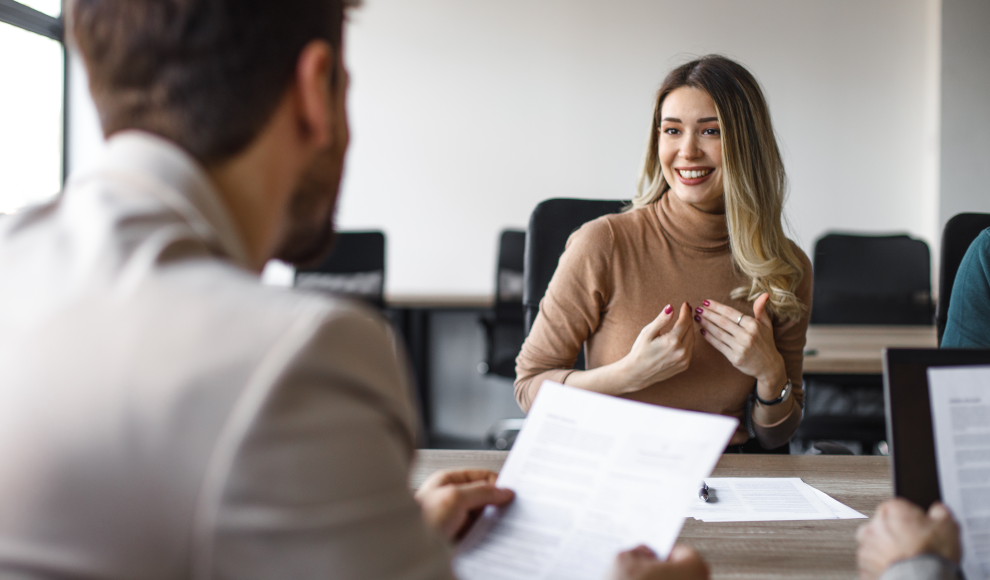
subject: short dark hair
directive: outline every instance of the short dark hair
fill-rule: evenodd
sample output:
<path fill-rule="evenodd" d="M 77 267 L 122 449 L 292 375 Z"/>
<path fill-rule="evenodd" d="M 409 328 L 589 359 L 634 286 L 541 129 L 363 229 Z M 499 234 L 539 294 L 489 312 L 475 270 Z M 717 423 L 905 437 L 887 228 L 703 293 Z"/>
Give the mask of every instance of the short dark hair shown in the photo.
<path fill-rule="evenodd" d="M 355 0 L 74 0 L 70 13 L 70 29 L 88 70 L 90 87 L 105 136 L 126 129 L 138 129 L 157 134 L 180 145 L 202 163 L 210 165 L 232 157 L 247 147 L 264 127 L 293 78 L 301 49 L 312 40 L 325 40 L 336 50 L 340 50 L 345 9 Z"/>

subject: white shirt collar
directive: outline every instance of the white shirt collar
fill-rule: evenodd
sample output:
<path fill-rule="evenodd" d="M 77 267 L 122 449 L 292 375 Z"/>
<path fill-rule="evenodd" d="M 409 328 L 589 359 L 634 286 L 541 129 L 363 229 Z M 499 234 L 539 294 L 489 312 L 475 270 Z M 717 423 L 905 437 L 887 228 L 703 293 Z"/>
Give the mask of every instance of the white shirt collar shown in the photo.
<path fill-rule="evenodd" d="M 142 177 L 158 186 L 150 188 L 151 193 L 179 214 L 199 236 L 222 254 L 226 255 L 239 265 L 248 268 L 251 262 L 242 237 L 222 199 L 201 165 L 187 152 L 175 144 L 157 135 L 137 130 L 127 130 L 112 135 L 107 143 L 107 150 L 97 169 L 124 172 Z"/>

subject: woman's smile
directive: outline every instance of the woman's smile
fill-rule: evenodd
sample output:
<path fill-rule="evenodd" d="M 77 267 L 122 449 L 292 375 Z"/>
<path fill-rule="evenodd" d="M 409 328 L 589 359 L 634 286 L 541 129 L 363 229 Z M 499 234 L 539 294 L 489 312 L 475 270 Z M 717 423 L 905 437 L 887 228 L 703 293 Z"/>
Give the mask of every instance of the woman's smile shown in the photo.
<path fill-rule="evenodd" d="M 710 167 L 680 167 L 674 169 L 680 182 L 689 186 L 700 184 L 706 181 L 714 173 L 714 168 Z"/>

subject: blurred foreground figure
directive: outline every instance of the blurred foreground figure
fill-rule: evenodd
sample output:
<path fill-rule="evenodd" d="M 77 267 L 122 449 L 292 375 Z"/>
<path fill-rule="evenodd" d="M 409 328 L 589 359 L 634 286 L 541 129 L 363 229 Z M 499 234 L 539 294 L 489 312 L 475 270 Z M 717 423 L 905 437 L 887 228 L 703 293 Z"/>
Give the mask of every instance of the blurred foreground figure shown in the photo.
<path fill-rule="evenodd" d="M 903 499 L 892 499 L 881 504 L 871 520 L 858 529 L 857 538 L 859 543 L 858 562 L 861 580 L 960 580 L 959 566 L 961 555 L 959 528 L 948 509 L 940 503 L 933 504 L 926 514 L 915 504 Z"/>
<path fill-rule="evenodd" d="M 100 163 L 72 176 L 59 200 L 3 219 L 0 234 L 0 578 L 147 579 L 263 578 L 450 579 L 449 548 L 481 506 L 511 502 L 512 492 L 494 487 L 495 474 L 481 470 L 439 472 L 412 497 L 406 480 L 415 445 L 416 419 L 404 357 L 381 318 L 357 304 L 261 286 L 257 274 L 272 256 L 301 264 L 318 260 L 332 244 L 334 211 L 348 138 L 345 105 L 347 78 L 341 54 L 344 0 L 78 0 L 67 7 L 69 29 L 89 71 L 90 86 L 109 145 Z M 696 578 L 708 575 L 696 553 L 683 550 L 664 564 L 641 550 L 625 557 L 618 578 Z"/>

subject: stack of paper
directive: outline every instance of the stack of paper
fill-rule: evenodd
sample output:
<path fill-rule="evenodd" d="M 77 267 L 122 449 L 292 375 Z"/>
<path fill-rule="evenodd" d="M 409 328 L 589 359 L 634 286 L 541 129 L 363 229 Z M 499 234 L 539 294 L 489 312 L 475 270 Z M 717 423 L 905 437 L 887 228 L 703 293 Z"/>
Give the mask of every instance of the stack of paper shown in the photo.
<path fill-rule="evenodd" d="M 499 477 L 498 485 L 515 490 L 515 501 L 502 511 L 489 506 L 461 544 L 454 561 L 455 573 L 463 580 L 604 579 L 617 553 L 644 543 L 665 559 L 678 536 L 689 504 L 696 500 L 698 483 L 710 473 L 737 426 L 735 418 L 677 410 L 601 395 L 545 381 Z"/>
<path fill-rule="evenodd" d="M 709 487 L 709 503 L 698 499 L 689 507 L 689 517 L 708 522 L 806 520 L 867 518 L 865 516 L 797 478 L 706 478 L 705 482 Z"/>

